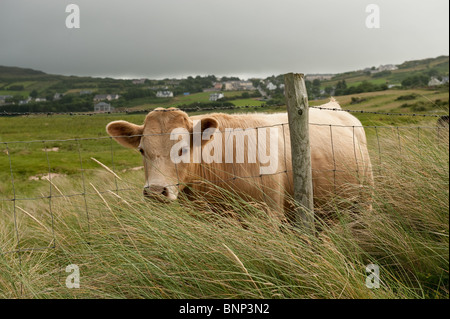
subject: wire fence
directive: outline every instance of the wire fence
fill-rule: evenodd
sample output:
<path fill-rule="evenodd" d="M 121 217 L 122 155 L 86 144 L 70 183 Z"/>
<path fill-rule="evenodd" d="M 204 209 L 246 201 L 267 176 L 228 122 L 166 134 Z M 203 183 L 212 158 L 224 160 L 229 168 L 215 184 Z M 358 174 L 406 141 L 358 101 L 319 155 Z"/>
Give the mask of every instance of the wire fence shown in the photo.
<path fill-rule="evenodd" d="M 145 114 L 154 110 L 155 109 L 126 109 L 122 110 L 117 110 L 105 112 L 5 112 L 7 111 L 0 112 L 0 117 L 27 116 L 54 116 L 58 115 L 79 116 L 117 115 L 120 114 Z M 359 110 L 343 109 L 315 106 L 308 106 L 311 108 L 323 110 L 329 110 L 342 112 L 377 115 L 397 116 L 418 117 L 434 117 L 436 118 L 445 117 L 449 115 L 421 113 L 403 113 L 393 112 L 373 111 Z M 189 113 L 192 112 L 218 111 L 233 110 L 241 110 L 262 108 L 265 106 L 262 105 L 258 106 L 232 106 L 206 107 L 182 108 L 181 110 Z"/>
<path fill-rule="evenodd" d="M 61 200 L 67 201 L 80 198 L 81 202 L 71 203 L 77 205 L 84 223 L 86 234 L 90 233 L 92 214 L 89 205 L 91 197 L 108 194 L 117 194 L 121 192 L 142 192 L 144 183 L 136 183 L 133 178 L 123 180 L 118 174 L 128 175 L 134 170 L 126 167 L 131 165 L 139 165 L 140 160 L 138 154 L 133 158 L 128 150 L 118 145 L 110 135 L 101 137 L 0 142 L 3 154 L 0 154 L 1 180 L 0 206 L 2 214 L 3 224 L 10 222 L 14 233 L 15 249 L 6 251 L 0 250 L 0 254 L 18 253 L 21 265 L 21 253 L 29 251 L 40 251 L 57 248 L 55 232 L 55 202 Z M 329 174 L 335 191 L 338 186 L 336 182 L 339 173 L 343 173 L 347 170 L 336 160 L 336 140 L 343 129 L 352 129 L 354 161 L 358 164 L 357 148 L 359 147 L 355 138 L 355 131 L 364 129 L 367 139 L 374 172 L 378 177 L 382 176 L 383 159 L 386 153 L 392 152 L 392 147 L 382 144 L 388 140 L 392 145 L 393 138 L 397 138 L 395 151 L 401 153 L 405 148 L 404 142 L 414 140 L 418 143 L 424 139 L 432 140 L 436 143 L 442 143 L 442 136 L 446 136 L 448 141 L 448 126 L 434 125 L 422 126 L 352 126 L 310 123 L 310 127 L 315 127 L 327 132 L 333 160 L 326 169 L 319 170 L 321 174 Z M 225 185 L 247 180 L 260 184 L 262 200 L 267 203 L 270 199 L 270 190 L 264 186 L 268 178 L 284 174 L 288 177 L 292 172 L 288 151 L 288 122 L 251 128 L 257 130 L 275 127 L 282 133 L 283 160 L 278 166 L 276 172 L 269 174 L 258 174 L 236 175 L 237 168 L 233 161 L 229 170 L 219 173 L 206 164 L 201 164 L 204 176 L 209 175 L 208 183 Z M 47 238 L 33 237 L 33 233 L 23 228 L 21 215 L 25 215 L 47 230 Z M 340 111 L 398 116 L 430 116 L 437 117 L 437 115 L 387 113 L 333 109 L 332 111 Z M 185 184 L 179 179 L 176 163 L 177 181 L 168 186 L 179 187 Z M 170 133 L 131 136 L 149 138 L 166 135 Z M 107 183 L 96 173 L 106 171 L 109 177 Z M 28 211 L 24 204 L 31 201 L 34 205 L 34 211 Z M 189 181 L 188 185 L 204 184 L 203 179 Z M 143 166 L 136 166 L 136 170 L 142 170 Z M 144 166 L 150 165 L 144 158 Z M 35 191 L 30 192 L 30 184 Z M 325 108 L 312 107 L 321 110 Z M 41 217 L 36 219 L 36 213 Z"/>

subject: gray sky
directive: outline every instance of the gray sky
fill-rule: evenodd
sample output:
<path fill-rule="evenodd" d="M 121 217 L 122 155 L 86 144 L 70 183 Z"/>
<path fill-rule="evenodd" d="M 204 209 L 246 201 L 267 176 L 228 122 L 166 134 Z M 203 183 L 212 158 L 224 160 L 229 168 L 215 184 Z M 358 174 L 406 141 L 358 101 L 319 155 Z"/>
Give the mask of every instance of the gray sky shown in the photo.
<path fill-rule="evenodd" d="M 449 0 L 207 0 L 0 0 L 0 65 L 27 67 L 55 74 L 122 77 L 132 78 L 137 77 L 159 78 L 195 75 L 237 75 L 242 77 L 275 75 L 290 72 L 315 73 L 336 73 L 385 64 L 449 54 Z M 367 4 L 376 3 L 380 9 L 380 29 L 368 29 L 365 24 Z M 80 7 L 80 29 L 66 29 L 66 6 L 73 3 Z"/>

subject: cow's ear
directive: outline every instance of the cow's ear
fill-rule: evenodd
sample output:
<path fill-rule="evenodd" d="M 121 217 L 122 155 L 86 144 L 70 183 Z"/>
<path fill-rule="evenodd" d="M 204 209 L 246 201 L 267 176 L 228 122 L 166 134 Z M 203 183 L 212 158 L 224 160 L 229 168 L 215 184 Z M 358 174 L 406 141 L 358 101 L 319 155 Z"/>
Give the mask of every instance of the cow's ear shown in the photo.
<path fill-rule="evenodd" d="M 195 135 L 196 133 L 200 133 L 200 140 L 197 140 L 197 141 L 201 141 L 202 146 L 208 143 L 211 139 L 207 140 L 203 140 L 203 138 L 204 134 L 207 129 L 219 129 L 219 124 L 217 120 L 213 118 L 202 118 L 199 120 L 193 120 L 195 121 L 190 120 L 190 124 L 188 126 L 188 131 L 190 132 L 191 144 L 193 147 L 196 146 L 196 141 Z"/>
<path fill-rule="evenodd" d="M 201 130 L 202 134 L 207 129 L 217 129 L 219 126 L 219 124 L 217 120 L 213 118 L 205 118 L 201 119 Z"/>
<path fill-rule="evenodd" d="M 200 127 L 201 135 L 203 138 L 205 131 L 209 129 L 212 130 L 217 129 L 219 128 L 219 124 L 217 120 L 213 118 L 202 118 L 198 124 L 196 125 L 199 125 L 200 123 L 201 129 Z M 202 146 L 206 144 L 211 141 L 214 137 L 210 137 L 209 139 L 205 140 L 202 138 L 201 142 L 201 144 Z"/>
<path fill-rule="evenodd" d="M 112 137 L 119 143 L 124 146 L 130 148 L 136 148 L 139 146 L 142 134 L 143 134 L 143 127 L 126 121 L 115 121 L 109 123 L 106 127 L 107 133 Z"/>

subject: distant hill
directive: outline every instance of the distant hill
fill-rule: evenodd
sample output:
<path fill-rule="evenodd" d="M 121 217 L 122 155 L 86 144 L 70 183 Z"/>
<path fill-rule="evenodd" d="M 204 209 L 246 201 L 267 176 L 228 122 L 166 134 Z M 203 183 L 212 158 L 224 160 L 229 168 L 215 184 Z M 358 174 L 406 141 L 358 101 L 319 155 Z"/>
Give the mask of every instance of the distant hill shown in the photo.
<path fill-rule="evenodd" d="M 416 60 L 406 61 L 398 66 L 399 69 L 416 69 L 414 70 L 421 69 L 430 68 L 434 67 L 442 69 L 442 68 L 448 71 L 449 65 L 449 56 L 438 56 L 440 57 L 433 58 L 429 58 L 420 60 Z"/>
<path fill-rule="evenodd" d="M 323 81 L 323 85 L 334 85 L 339 81 L 345 80 L 347 84 L 354 85 L 360 84 L 363 81 L 367 81 L 377 83 L 387 83 L 396 85 L 400 85 L 403 80 L 408 77 L 419 74 L 425 74 L 429 76 L 441 76 L 449 74 L 449 56 L 441 56 L 434 58 L 430 58 L 419 60 L 406 61 L 401 64 L 397 65 L 398 69 L 376 73 L 371 73 L 367 70 L 361 70 L 353 71 L 337 74 L 329 81 Z"/>
<path fill-rule="evenodd" d="M 11 78 L 22 77 L 35 76 L 39 76 L 46 75 L 46 73 L 37 70 L 26 68 L 14 67 L 4 66 L 0 66 L 0 78 Z"/>

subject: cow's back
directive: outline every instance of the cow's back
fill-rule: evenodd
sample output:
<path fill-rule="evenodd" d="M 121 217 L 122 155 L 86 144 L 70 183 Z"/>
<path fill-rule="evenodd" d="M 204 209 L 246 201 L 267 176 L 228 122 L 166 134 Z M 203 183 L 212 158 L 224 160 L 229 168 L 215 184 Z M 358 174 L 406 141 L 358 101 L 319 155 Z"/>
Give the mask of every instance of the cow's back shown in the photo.
<path fill-rule="evenodd" d="M 313 182 L 313 188 L 315 204 L 322 204 L 333 194 L 357 201 L 363 185 L 372 185 L 373 180 L 371 163 L 367 147 L 367 143 L 364 129 L 361 123 L 357 118 L 345 111 L 336 111 L 341 107 L 334 101 L 324 105 L 321 109 L 309 108 L 309 124 L 311 152 L 311 159 Z M 286 155 L 287 170 L 292 171 L 291 158 L 291 145 L 288 125 L 283 125 L 284 139 L 280 141 L 280 154 Z M 287 113 L 280 113 L 267 116 L 272 125 L 279 123 L 288 123 Z M 293 194 L 293 185 L 292 174 L 289 174 L 284 186 L 289 194 Z M 284 169 L 284 159 L 280 159 L 281 170 Z M 282 143 L 286 143 L 286 150 L 283 149 Z"/>
<path fill-rule="evenodd" d="M 359 120 L 347 112 L 332 110 L 330 108 L 340 108 L 338 104 L 334 102 L 323 105 L 331 110 L 310 108 L 309 112 L 311 155 L 315 204 L 323 203 L 333 193 L 347 197 L 357 196 L 355 190 L 362 184 L 372 184 L 372 178 L 371 165 L 366 143 L 365 132 Z M 249 128 L 274 127 L 278 129 L 278 168 L 273 174 L 261 175 L 259 171 L 259 165 L 253 165 L 233 163 L 209 164 L 209 169 L 217 173 L 205 177 L 210 180 L 222 179 L 226 181 L 221 186 L 256 199 L 267 201 L 272 201 L 275 205 L 289 206 L 288 199 L 293 193 L 293 182 L 291 156 L 291 146 L 287 113 L 256 113 L 231 115 L 219 113 L 190 117 L 194 120 L 200 120 L 206 117 L 213 117 L 219 122 L 221 132 L 225 128 L 234 129 L 238 128 L 243 129 Z M 246 150 L 248 146 L 246 142 L 245 146 Z M 225 157 L 225 149 L 222 156 Z M 225 139 L 223 145 L 225 147 Z"/>

